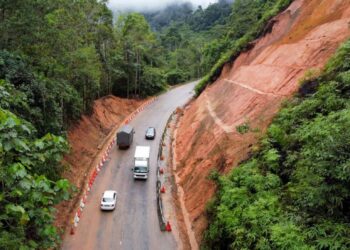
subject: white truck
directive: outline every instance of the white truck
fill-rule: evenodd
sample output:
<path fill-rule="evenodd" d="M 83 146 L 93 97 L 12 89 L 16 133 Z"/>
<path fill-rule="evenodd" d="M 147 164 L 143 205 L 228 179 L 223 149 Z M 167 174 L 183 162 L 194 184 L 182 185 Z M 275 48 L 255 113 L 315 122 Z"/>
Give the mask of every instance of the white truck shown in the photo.
<path fill-rule="evenodd" d="M 133 173 L 134 179 L 146 179 L 148 178 L 149 168 L 150 148 L 149 146 L 136 146 L 136 148 L 134 158 L 134 164 Z"/>

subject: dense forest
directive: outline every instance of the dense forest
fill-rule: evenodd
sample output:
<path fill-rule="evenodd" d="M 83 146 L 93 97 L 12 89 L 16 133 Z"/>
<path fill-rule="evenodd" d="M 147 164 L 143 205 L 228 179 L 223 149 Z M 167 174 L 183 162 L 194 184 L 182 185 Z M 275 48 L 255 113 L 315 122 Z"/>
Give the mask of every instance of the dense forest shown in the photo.
<path fill-rule="evenodd" d="M 350 40 L 343 45 L 329 62 L 319 77 L 309 74 L 303 82 L 299 92 L 292 100 L 286 103 L 269 128 L 266 136 L 261 142 L 260 149 L 254 152 L 252 158 L 236 168 L 227 176 L 219 176 L 214 172 L 211 177 L 217 181 L 219 188 L 217 196 L 208 206 L 210 225 L 205 236 L 204 249 L 350 249 L 350 160 L 350 134 L 347 130 L 350 125 Z"/>
<path fill-rule="evenodd" d="M 230 29 L 230 15 L 232 15 L 232 0 L 221 0 L 216 3 L 212 3 L 204 10 L 200 5 L 196 9 L 189 3 L 176 4 L 170 5 L 163 10 L 149 13 L 142 13 L 150 24 L 160 42 L 160 46 L 162 47 L 163 69 L 168 84 L 175 84 L 199 78 L 206 74 L 220 56 L 221 51 L 215 51 L 219 44 L 218 39 L 223 39 Z"/>

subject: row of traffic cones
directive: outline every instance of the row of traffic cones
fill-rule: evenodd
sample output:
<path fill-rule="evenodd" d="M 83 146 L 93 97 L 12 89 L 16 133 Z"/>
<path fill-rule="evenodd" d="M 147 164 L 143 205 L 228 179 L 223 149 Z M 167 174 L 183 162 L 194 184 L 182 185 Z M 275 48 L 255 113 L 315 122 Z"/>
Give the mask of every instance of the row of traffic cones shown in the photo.
<path fill-rule="evenodd" d="M 167 221 L 165 228 L 165 229 L 167 232 L 171 232 L 172 230 L 171 226 L 169 221 Z M 166 192 L 165 187 L 164 185 L 163 185 L 160 190 L 161 193 L 165 193 Z M 164 174 L 164 169 L 162 168 L 160 168 L 159 171 L 160 174 Z M 163 158 L 163 156 L 160 157 Z"/>
<path fill-rule="evenodd" d="M 102 159 L 93 172 L 88 182 L 87 187 L 82 199 L 81 200 L 79 209 L 77 210 L 76 217 L 78 217 L 78 222 L 82 215 L 82 209 L 84 208 L 87 201 L 87 196 L 90 191 L 93 184 L 97 176 L 104 164 L 108 159 L 108 156 L 115 143 L 115 140 L 111 142 L 106 151 Z M 77 225 L 78 224 L 74 221 L 71 226 L 70 233 L 72 235 L 76 234 L 75 233 L 75 228 Z"/>
<path fill-rule="evenodd" d="M 169 221 L 167 221 L 165 228 L 165 229 L 167 232 L 171 232 L 172 230 L 171 226 Z M 165 187 L 164 185 L 163 185 L 160 190 L 161 193 L 165 193 L 166 192 Z M 164 172 L 163 168 L 160 168 L 159 171 L 160 174 L 164 174 Z"/>

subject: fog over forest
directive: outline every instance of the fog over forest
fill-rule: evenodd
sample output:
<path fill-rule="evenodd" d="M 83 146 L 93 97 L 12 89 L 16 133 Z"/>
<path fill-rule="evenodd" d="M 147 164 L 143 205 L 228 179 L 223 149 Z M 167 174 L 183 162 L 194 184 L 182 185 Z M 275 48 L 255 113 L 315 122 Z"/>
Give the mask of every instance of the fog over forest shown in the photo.
<path fill-rule="evenodd" d="M 171 4 L 188 2 L 192 3 L 195 8 L 199 5 L 200 5 L 204 8 L 208 6 L 209 4 L 217 2 L 217 0 L 146 0 L 148 1 L 142 0 L 109 0 L 109 6 L 114 12 L 133 11 L 141 11 L 143 12 L 160 10 Z"/>

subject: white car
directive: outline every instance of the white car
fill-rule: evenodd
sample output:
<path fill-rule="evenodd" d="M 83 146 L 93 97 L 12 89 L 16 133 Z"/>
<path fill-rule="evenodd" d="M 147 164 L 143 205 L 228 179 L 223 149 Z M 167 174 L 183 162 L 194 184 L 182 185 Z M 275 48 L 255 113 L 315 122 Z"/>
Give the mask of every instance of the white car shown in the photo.
<path fill-rule="evenodd" d="M 104 192 L 101 200 L 101 204 L 100 206 L 101 210 L 114 210 L 116 205 L 117 197 L 117 192 L 113 190 L 108 190 Z"/>

